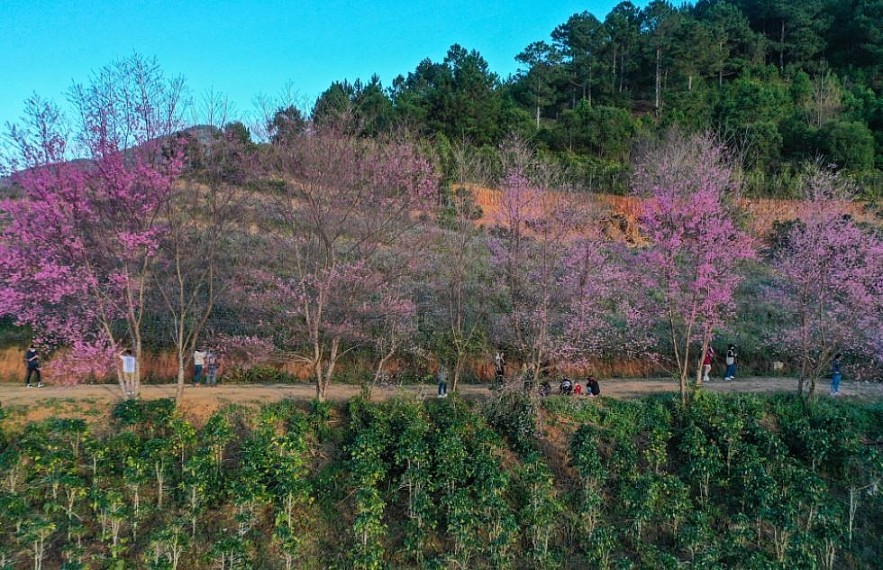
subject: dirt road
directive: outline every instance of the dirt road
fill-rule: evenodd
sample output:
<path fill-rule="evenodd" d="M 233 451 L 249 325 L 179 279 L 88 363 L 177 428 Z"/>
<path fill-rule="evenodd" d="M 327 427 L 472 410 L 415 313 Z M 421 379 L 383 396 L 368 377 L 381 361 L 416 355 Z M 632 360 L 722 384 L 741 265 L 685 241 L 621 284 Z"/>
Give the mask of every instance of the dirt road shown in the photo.
<path fill-rule="evenodd" d="M 28 389 L 19 384 L 0 383 L 0 403 L 5 409 L 18 408 L 30 419 L 39 419 L 57 414 L 65 416 L 99 408 L 107 409 L 107 405 L 122 399 L 119 387 L 115 385 L 82 385 L 69 387 L 49 386 Z M 218 408 L 231 403 L 250 405 L 266 403 L 288 398 L 307 401 L 315 397 L 314 385 L 303 384 L 248 385 L 221 385 L 214 388 L 187 386 L 182 410 L 187 416 L 206 417 Z M 671 380 L 655 379 L 612 379 L 602 381 L 602 396 L 616 398 L 634 398 L 651 394 L 677 392 L 677 383 Z M 797 380 L 790 378 L 774 378 L 750 377 L 729 382 L 717 380 L 705 385 L 705 389 L 712 392 L 765 392 L 769 393 L 796 391 Z M 419 398 L 435 398 L 435 385 L 424 384 L 389 388 L 375 388 L 372 397 L 378 400 L 397 395 Z M 841 397 L 866 400 L 883 400 L 883 383 L 852 383 L 843 381 Z M 141 396 L 146 399 L 169 398 L 175 395 L 175 385 L 143 385 Z M 327 398 L 334 400 L 346 400 L 359 394 L 359 387 L 350 385 L 331 385 Z M 481 398 L 490 394 L 489 385 L 460 385 L 459 392 L 467 398 Z M 818 386 L 818 394 L 827 397 L 827 384 Z"/>

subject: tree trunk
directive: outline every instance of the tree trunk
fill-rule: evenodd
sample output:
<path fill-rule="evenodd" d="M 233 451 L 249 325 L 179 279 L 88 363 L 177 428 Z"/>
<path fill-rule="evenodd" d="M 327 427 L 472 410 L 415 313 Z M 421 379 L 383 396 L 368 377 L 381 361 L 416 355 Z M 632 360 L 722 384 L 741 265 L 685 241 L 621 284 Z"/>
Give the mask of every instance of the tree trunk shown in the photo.
<path fill-rule="evenodd" d="M 454 367 L 451 390 L 452 392 L 456 392 L 465 362 L 465 353 L 461 350 L 458 349 Z"/>
<path fill-rule="evenodd" d="M 656 59 L 655 82 L 655 110 L 658 117 L 660 108 L 661 90 L 661 47 L 656 47 Z"/>
<path fill-rule="evenodd" d="M 615 47 L 612 53 L 612 76 L 611 93 L 616 93 L 617 66 L 617 62 L 616 64 L 617 56 L 617 51 Z"/>
<path fill-rule="evenodd" d="M 685 342 L 682 355 L 676 330 L 674 312 L 670 303 L 668 314 L 669 324 L 669 333 L 675 355 L 675 362 L 678 370 L 679 392 L 681 397 L 682 405 L 686 406 L 688 402 L 687 395 L 687 380 L 689 364 L 689 342 Z M 689 340 L 692 328 L 688 328 L 685 338 Z"/>
<path fill-rule="evenodd" d="M 332 339 L 331 347 L 331 351 L 327 359 L 327 364 L 323 362 L 321 358 L 316 361 L 314 365 L 316 376 L 317 400 L 321 402 L 325 402 L 327 395 L 327 388 L 329 385 L 335 368 L 339 350 L 340 338 L 336 337 Z M 318 353 L 321 354 L 321 348 Z"/>
<path fill-rule="evenodd" d="M 808 352 L 808 340 L 809 336 L 808 325 L 808 316 L 805 310 L 802 316 L 803 325 L 802 338 L 801 370 L 798 381 L 798 396 L 802 398 L 804 391 L 804 383 L 807 377 L 809 371 Z"/>
<path fill-rule="evenodd" d="M 142 344 L 140 334 L 136 334 L 135 347 L 135 357 L 136 355 L 135 371 L 133 383 L 131 390 L 130 398 L 137 399 L 139 395 L 140 391 L 141 364 L 142 358 Z"/>
<path fill-rule="evenodd" d="M 784 50 L 785 28 L 785 22 L 784 17 L 781 22 L 780 41 L 779 57 L 779 61 L 780 71 L 784 71 Z"/>
<path fill-rule="evenodd" d="M 183 396 L 185 383 L 185 368 L 183 351 L 179 350 L 177 360 L 178 360 L 177 381 L 175 400 L 176 402 L 176 406 L 180 406 L 183 400 Z"/>
<path fill-rule="evenodd" d="M 316 384 L 316 399 L 320 402 L 325 402 L 325 387 L 326 383 L 324 382 L 322 376 L 323 374 L 320 362 L 315 364 L 314 368 L 315 372 Z"/>

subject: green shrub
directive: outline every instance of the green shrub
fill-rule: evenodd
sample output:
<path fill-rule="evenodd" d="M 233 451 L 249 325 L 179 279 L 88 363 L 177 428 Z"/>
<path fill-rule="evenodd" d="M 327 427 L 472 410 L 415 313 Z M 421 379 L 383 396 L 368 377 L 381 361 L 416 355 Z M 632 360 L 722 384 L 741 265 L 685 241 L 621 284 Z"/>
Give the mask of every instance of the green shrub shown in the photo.
<path fill-rule="evenodd" d="M 224 383 L 237 384 L 285 384 L 296 383 L 300 380 L 295 376 L 272 366 L 261 365 L 252 367 L 245 369 L 237 368 L 226 372 L 221 379 Z"/>
<path fill-rule="evenodd" d="M 883 455 L 877 448 L 883 437 L 883 405 L 831 400 L 808 405 L 795 396 L 723 395 L 700 392 L 686 409 L 672 395 L 626 401 L 579 402 L 576 398 L 546 398 L 540 414 L 551 435 L 539 445 L 535 433 L 539 402 L 520 392 L 478 406 L 459 398 L 373 402 L 355 397 L 339 415 L 328 403 L 313 402 L 307 412 L 288 399 L 256 409 L 233 405 L 216 412 L 199 429 L 176 412 L 172 400 L 125 401 L 113 407 L 111 429 L 75 418 L 56 417 L 19 426 L 18 419 L 0 418 L 0 538 L 21 552 L 47 531 L 44 568 L 74 563 L 87 567 L 166 567 L 174 549 L 183 545 L 181 568 L 275 560 L 272 567 L 435 568 L 669 568 L 873 568 L 881 556 Z"/>
<path fill-rule="evenodd" d="M 537 415 L 537 401 L 529 394 L 519 391 L 515 392 L 507 392 L 498 398 L 492 398 L 485 403 L 485 416 L 489 424 L 502 436 L 506 439 L 514 450 L 522 455 L 526 455 L 536 449 Z"/>

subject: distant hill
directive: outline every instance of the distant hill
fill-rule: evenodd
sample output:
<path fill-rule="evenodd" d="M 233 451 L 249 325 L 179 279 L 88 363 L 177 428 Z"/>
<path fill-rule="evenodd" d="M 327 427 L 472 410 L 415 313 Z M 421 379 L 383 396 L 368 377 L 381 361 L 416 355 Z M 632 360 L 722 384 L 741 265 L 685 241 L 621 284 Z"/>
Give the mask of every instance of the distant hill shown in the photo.
<path fill-rule="evenodd" d="M 213 126 L 205 125 L 197 125 L 179 131 L 172 136 L 185 136 L 190 138 L 202 145 L 210 145 L 215 141 L 217 136 L 222 133 L 221 129 Z M 0 193 L 7 194 L 14 185 L 12 178 L 15 174 L 8 176 L 0 176 Z M 75 159 L 70 162 L 79 163 L 77 162 L 90 163 L 91 159 Z M 130 148 L 127 152 L 131 152 Z"/>

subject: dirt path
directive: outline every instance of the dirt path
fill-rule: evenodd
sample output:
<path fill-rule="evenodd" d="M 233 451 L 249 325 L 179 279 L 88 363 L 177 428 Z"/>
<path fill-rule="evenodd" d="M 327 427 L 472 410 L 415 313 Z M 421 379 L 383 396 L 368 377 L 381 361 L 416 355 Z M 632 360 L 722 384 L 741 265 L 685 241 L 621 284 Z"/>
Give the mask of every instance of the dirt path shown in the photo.
<path fill-rule="evenodd" d="M 27 389 L 21 384 L 0 384 L 0 404 L 6 408 L 18 408 L 30 419 L 40 419 L 51 416 L 81 414 L 89 410 L 108 409 L 108 405 L 121 400 L 121 393 L 117 385 L 83 385 L 68 387 L 49 386 Z M 196 418 L 207 418 L 213 411 L 227 404 L 257 405 L 288 398 L 306 401 L 315 397 L 315 387 L 306 384 L 247 385 L 222 385 L 214 388 L 186 387 L 183 408 L 186 415 Z M 677 383 L 671 380 L 655 379 L 611 379 L 602 382 L 602 396 L 616 398 L 634 398 L 651 394 L 677 392 Z M 796 391 L 797 380 L 790 378 L 750 377 L 730 382 L 716 381 L 706 384 L 706 389 L 712 392 L 726 393 L 731 392 L 767 393 Z M 842 388 L 843 397 L 867 400 L 883 400 L 883 383 L 853 383 L 844 381 Z M 435 385 L 424 384 L 374 390 L 373 398 L 377 400 L 399 395 L 427 398 L 435 397 Z M 143 385 L 142 397 L 146 399 L 171 398 L 175 393 L 175 385 Z M 331 385 L 327 396 L 333 400 L 346 400 L 359 394 L 360 387 L 349 385 Z M 489 394 L 489 385 L 461 385 L 459 392 L 467 398 L 482 398 Z M 827 384 L 818 387 L 820 395 L 827 396 Z"/>

